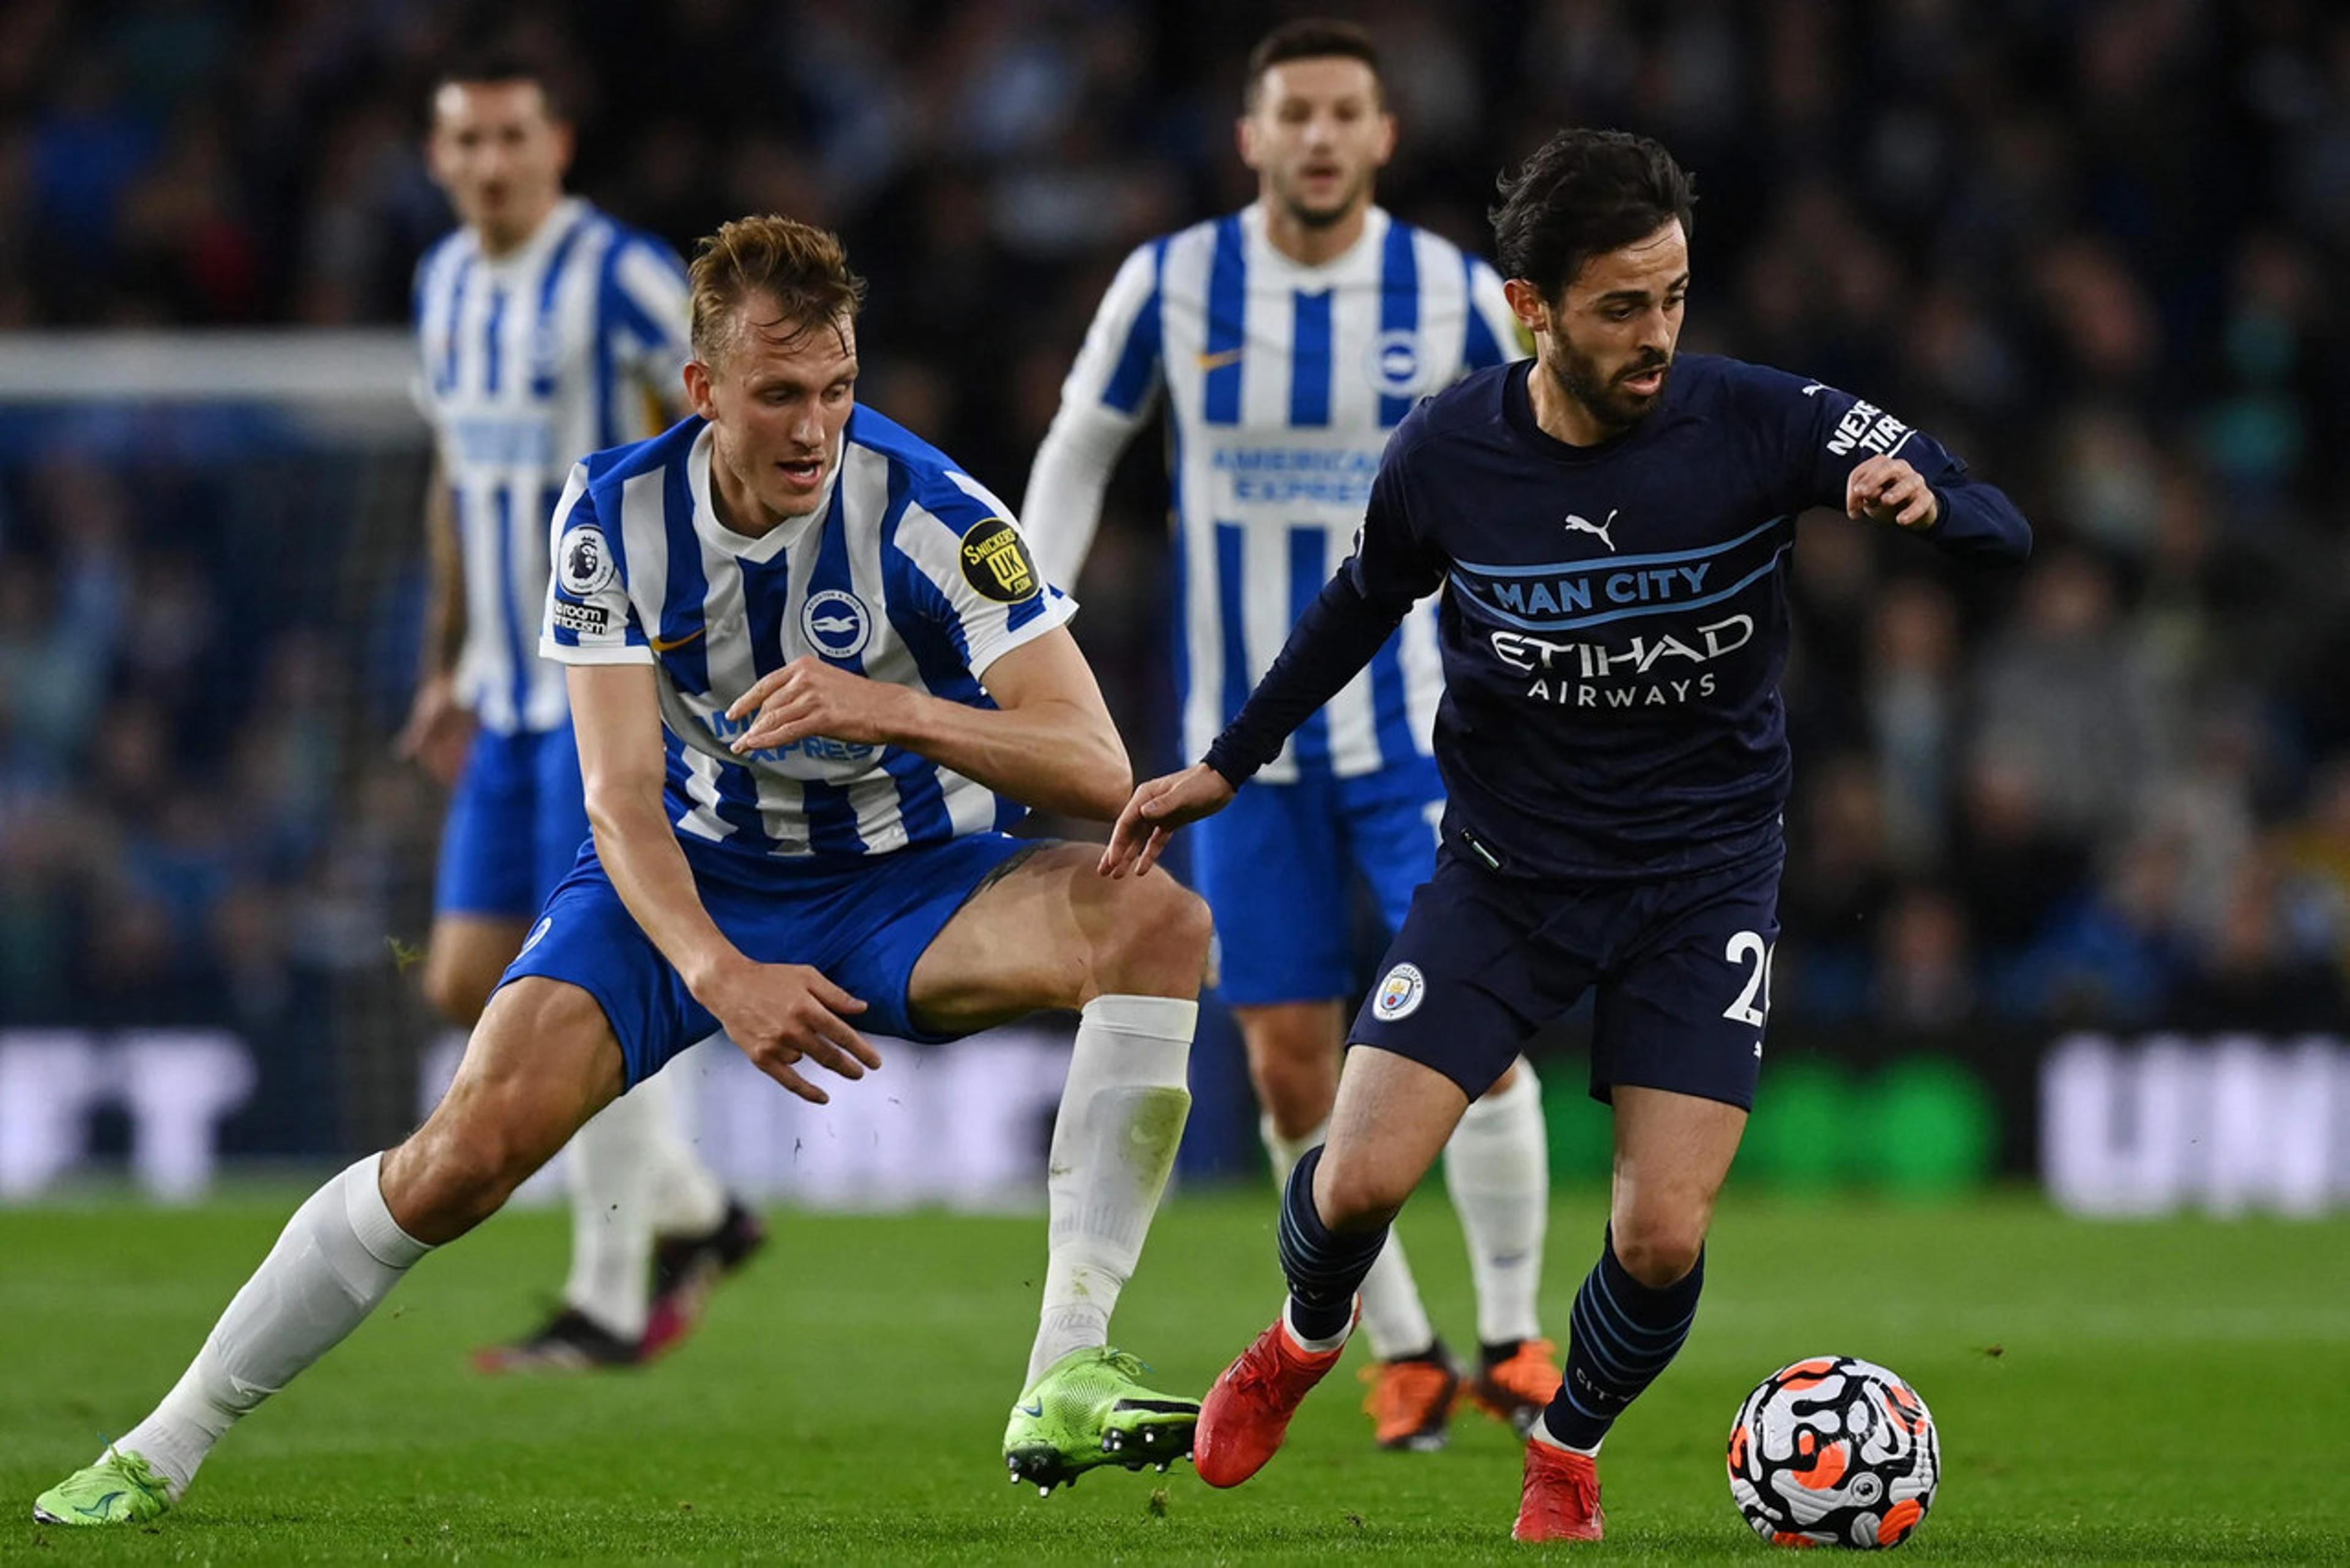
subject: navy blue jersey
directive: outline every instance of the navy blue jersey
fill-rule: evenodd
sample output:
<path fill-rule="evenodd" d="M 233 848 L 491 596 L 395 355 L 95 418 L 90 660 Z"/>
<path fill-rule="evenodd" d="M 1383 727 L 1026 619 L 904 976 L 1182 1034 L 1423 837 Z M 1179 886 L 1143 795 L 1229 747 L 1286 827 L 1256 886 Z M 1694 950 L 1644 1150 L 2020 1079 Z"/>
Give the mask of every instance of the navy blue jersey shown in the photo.
<path fill-rule="evenodd" d="M 1800 512 L 1820 505 L 1843 509 L 1849 472 L 1879 453 L 1905 459 L 1936 489 L 1941 514 L 1921 536 L 1957 553 L 2019 559 L 2029 551 L 2030 528 L 2002 493 L 1969 480 L 1963 464 L 1937 441 L 1853 395 L 1784 372 L 1692 353 L 1676 358 L 1662 406 L 1635 427 L 1599 445 L 1576 448 L 1548 436 L 1534 422 L 1524 362 L 1482 372 L 1419 405 L 1397 430 L 1376 476 L 1359 543 L 1207 760 L 1236 783 L 1277 753 L 1283 738 L 1343 680 L 1415 601 L 1443 589 L 1439 634 L 1447 688 L 1436 720 L 1435 752 L 1448 789 L 1447 842 L 1509 876 L 1607 880 L 1700 872 L 1776 850 L 1791 765 L 1779 685 L 1790 640 L 1786 577 Z"/>

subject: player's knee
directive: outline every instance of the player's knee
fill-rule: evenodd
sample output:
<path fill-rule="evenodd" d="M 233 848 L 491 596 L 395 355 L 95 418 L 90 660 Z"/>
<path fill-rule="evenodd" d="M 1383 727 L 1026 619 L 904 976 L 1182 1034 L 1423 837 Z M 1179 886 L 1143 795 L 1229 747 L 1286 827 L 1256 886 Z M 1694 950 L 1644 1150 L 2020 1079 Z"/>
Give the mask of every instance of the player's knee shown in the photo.
<path fill-rule="evenodd" d="M 1097 992 L 1190 997 L 1196 994 L 1203 974 L 1212 934 L 1212 919 L 1203 900 L 1162 873 L 1155 872 L 1137 882 L 1120 903 L 1118 917 L 1096 952 L 1095 979 Z"/>
<path fill-rule="evenodd" d="M 1626 1270 L 1642 1283 L 1659 1290 L 1685 1277 L 1696 1264 L 1702 1251 L 1706 1228 L 1701 1213 L 1650 1213 L 1637 1211 L 1617 1215 L 1613 1221 L 1614 1251 Z"/>
<path fill-rule="evenodd" d="M 1260 1048 L 1253 1036 L 1248 1064 L 1258 1101 L 1274 1121 L 1277 1131 L 1284 1137 L 1300 1137 L 1327 1119 L 1335 1096 L 1337 1073 L 1335 1054 L 1320 1049 L 1312 1056 Z"/>
<path fill-rule="evenodd" d="M 398 1224 L 417 1240 L 436 1245 L 456 1239 L 498 1210 L 536 1166 L 525 1159 L 517 1140 L 467 1116 L 452 1127 L 437 1112 L 435 1118 L 386 1157 L 382 1168 L 385 1200 Z"/>
<path fill-rule="evenodd" d="M 1315 1195 L 1316 1209 L 1325 1224 L 1334 1231 L 1347 1232 L 1375 1228 L 1391 1222 L 1409 1196 L 1417 1181 L 1404 1179 L 1402 1171 L 1375 1161 L 1332 1161 L 1326 1147 L 1325 1157 L 1315 1172 Z"/>

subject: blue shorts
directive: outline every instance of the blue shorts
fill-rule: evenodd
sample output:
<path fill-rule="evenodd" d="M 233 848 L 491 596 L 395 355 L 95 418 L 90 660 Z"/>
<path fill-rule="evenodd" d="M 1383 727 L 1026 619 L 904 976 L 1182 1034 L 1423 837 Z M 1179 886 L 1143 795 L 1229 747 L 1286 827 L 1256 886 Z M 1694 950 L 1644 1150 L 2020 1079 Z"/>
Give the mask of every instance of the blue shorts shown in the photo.
<path fill-rule="evenodd" d="M 1401 927 L 1417 888 L 1433 871 L 1444 792 L 1432 759 L 1418 759 L 1353 778 L 1318 777 L 1290 784 L 1251 783 L 1223 811 L 1191 827 L 1193 881 L 1211 909 L 1218 938 L 1220 990 L 1227 1002 L 1241 1005 L 1326 1000 L 1352 995 L 1359 983 L 1350 940 L 1353 932 L 1352 873 L 1359 870 L 1372 889 L 1391 934 Z"/>
<path fill-rule="evenodd" d="M 907 991 L 915 964 L 951 918 L 984 882 L 1036 844 L 994 833 L 979 833 L 938 845 L 873 857 L 775 859 L 742 868 L 712 867 L 706 856 L 691 861 L 701 900 L 717 926 L 740 950 L 755 961 L 812 965 L 869 1007 L 851 1021 L 859 1031 L 930 1043 L 951 1037 L 923 1029 L 911 1016 Z M 621 1045 L 630 1088 L 719 1026 L 629 914 L 590 843 L 552 897 L 501 983 L 536 975 L 575 984 L 596 997 Z"/>
<path fill-rule="evenodd" d="M 1473 1101 L 1500 1076 L 1533 1036 L 1596 987 L 1590 1093 L 1605 1102 L 1617 1084 L 1665 1089 L 1751 1108 L 1761 1062 L 1783 854 L 1777 852 L 1715 873 L 1634 883 L 1533 884 L 1502 877 L 1455 854 L 1449 844 L 1388 952 L 1381 978 L 1356 1018 L 1349 1040 L 1406 1055 L 1451 1077 Z"/>
<path fill-rule="evenodd" d="M 550 891 L 568 874 L 589 832 L 573 728 L 568 722 L 545 732 L 477 732 L 452 796 L 442 840 L 436 893 L 436 914 L 525 919 L 540 909 Z"/>

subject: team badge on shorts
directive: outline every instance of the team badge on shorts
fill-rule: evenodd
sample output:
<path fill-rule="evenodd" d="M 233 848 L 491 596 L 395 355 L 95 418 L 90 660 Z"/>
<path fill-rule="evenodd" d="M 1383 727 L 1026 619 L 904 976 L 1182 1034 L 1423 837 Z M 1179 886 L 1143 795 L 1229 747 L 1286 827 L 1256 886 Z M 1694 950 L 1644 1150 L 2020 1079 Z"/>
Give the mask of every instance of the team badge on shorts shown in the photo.
<path fill-rule="evenodd" d="M 604 534 L 594 524 L 582 524 L 565 532 L 558 545 L 557 575 L 561 587 L 575 597 L 586 598 L 612 583 L 617 571 Z"/>
<path fill-rule="evenodd" d="M 970 586 L 983 597 L 999 603 L 1014 604 L 1028 599 L 1040 591 L 1041 582 L 1022 535 L 1010 520 L 998 518 L 977 523 L 962 536 L 960 554 L 962 573 Z"/>
<path fill-rule="evenodd" d="M 830 659 L 843 660 L 854 658 L 869 643 L 872 620 L 863 601 L 852 593 L 838 589 L 828 589 L 809 595 L 802 609 L 801 628 L 807 645 L 819 654 Z"/>
<path fill-rule="evenodd" d="M 1373 1006 L 1374 1015 L 1381 1021 L 1394 1021 L 1409 1016 L 1418 1009 L 1425 996 L 1425 983 L 1423 974 L 1411 963 L 1400 963 L 1392 968 L 1379 983 Z"/>

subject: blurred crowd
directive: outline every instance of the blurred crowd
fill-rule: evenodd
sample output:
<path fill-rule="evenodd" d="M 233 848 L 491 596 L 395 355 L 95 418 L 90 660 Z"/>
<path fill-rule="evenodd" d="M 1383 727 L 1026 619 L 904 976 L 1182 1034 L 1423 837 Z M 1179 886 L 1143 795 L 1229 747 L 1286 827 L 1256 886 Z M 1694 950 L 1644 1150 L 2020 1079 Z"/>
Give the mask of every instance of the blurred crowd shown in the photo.
<path fill-rule="evenodd" d="M 1781 1021 L 1941 1032 L 1997 1023 L 2340 1029 L 2350 955 L 2350 514 L 2323 454 L 2350 449 L 2350 13 L 2315 0 L 1883 0 L 1879 3 L 1379 0 L 1332 8 L 1369 24 L 1385 47 L 1404 139 L 1382 200 L 1478 250 L 1494 172 L 1563 122 L 1620 125 L 1658 135 L 1698 177 L 1689 348 L 1739 354 L 1843 385 L 1940 436 L 2034 519 L 2039 552 L 2023 574 L 1978 576 L 1835 517 L 1807 520 L 1795 560 L 1800 644 L 1787 690 L 1799 770 L 1776 992 Z M 442 5 L 418 0 L 16 0 L 0 10 L 0 327 L 401 323 L 414 258 L 451 221 L 419 158 L 434 62 L 487 32 L 549 61 L 581 134 L 574 188 L 683 246 L 730 214 L 775 209 L 837 227 L 872 284 L 862 394 L 1015 497 L 1094 302 L 1133 243 L 1249 198 L 1231 135 L 1246 47 L 1296 5 L 1059 0 Z M 421 931 L 434 822 L 430 791 L 386 760 L 414 658 L 418 536 L 388 545 L 338 527 L 348 475 L 335 462 L 124 452 L 108 460 L 0 441 L 0 1020 L 296 1005 L 303 974 L 385 961 L 385 932 Z M 1146 767 L 1171 761 L 1157 445 L 1143 441 L 1122 472 L 1078 623 Z"/>

